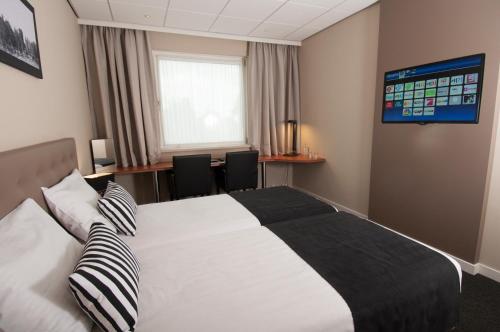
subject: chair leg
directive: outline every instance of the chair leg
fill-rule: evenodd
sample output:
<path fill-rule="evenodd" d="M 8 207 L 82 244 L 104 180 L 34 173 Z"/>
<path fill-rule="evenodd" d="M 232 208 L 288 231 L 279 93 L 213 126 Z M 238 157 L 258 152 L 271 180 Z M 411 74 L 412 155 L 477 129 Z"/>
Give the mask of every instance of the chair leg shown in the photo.
<path fill-rule="evenodd" d="M 170 200 L 172 201 L 177 199 L 175 183 L 174 176 L 175 176 L 172 172 L 168 172 L 167 175 L 167 183 L 170 196 Z"/>

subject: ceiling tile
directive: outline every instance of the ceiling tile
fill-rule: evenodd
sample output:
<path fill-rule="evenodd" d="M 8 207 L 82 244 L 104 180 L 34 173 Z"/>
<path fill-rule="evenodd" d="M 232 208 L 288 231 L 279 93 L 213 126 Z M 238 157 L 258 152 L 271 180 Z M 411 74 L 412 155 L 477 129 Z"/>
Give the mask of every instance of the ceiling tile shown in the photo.
<path fill-rule="evenodd" d="M 113 17 L 115 22 L 120 22 L 144 25 L 155 26 L 163 26 L 166 10 L 165 8 L 153 7 L 148 6 L 136 5 L 130 3 L 126 3 L 113 0 L 110 0 L 110 4 Z"/>
<path fill-rule="evenodd" d="M 338 9 L 350 11 L 353 13 L 355 13 L 371 5 L 376 2 L 378 1 L 376 0 L 347 0 L 335 8 Z"/>
<path fill-rule="evenodd" d="M 112 18 L 107 0 L 70 0 L 73 7 L 77 13 L 79 18 L 93 20 L 112 21 Z"/>
<path fill-rule="evenodd" d="M 340 4 L 346 0 L 290 0 L 293 2 L 297 3 L 313 5 L 322 7 L 331 8 L 332 8 Z"/>
<path fill-rule="evenodd" d="M 351 15 L 351 12 L 337 10 L 335 9 L 334 9 L 327 12 L 321 16 L 315 19 L 308 24 L 306 26 L 314 28 L 321 30 L 330 26 Z"/>
<path fill-rule="evenodd" d="M 251 36 L 266 38 L 278 39 L 282 39 L 300 27 L 286 24 L 281 24 L 268 22 L 264 22 L 254 30 L 251 34 Z"/>
<path fill-rule="evenodd" d="M 172 10 L 170 9 L 167 14 L 166 22 L 165 26 L 173 28 L 192 30 L 203 31 L 207 31 L 217 17 L 217 16 L 213 14 L 209 14 L 197 13 L 185 11 Z"/>
<path fill-rule="evenodd" d="M 171 0 L 169 9 L 177 10 L 181 10 L 202 13 L 215 14 L 219 14 L 229 0 Z"/>
<path fill-rule="evenodd" d="M 247 35 L 257 27 L 261 21 L 257 20 L 250 20 L 246 19 L 223 16 L 219 16 L 214 24 L 210 30 L 210 31 L 215 32 L 221 33 L 243 35 Z"/>
<path fill-rule="evenodd" d="M 319 31 L 318 29 L 314 27 L 305 26 L 295 31 L 285 37 L 287 40 L 300 41 L 301 41 L 311 36 Z"/>
<path fill-rule="evenodd" d="M 286 24 L 290 25 L 301 26 L 305 24 L 314 18 L 319 16 L 328 10 L 328 8 L 315 6 L 305 5 L 291 2 L 287 2 L 287 3 L 274 13 L 267 21 L 273 23 Z"/>
<path fill-rule="evenodd" d="M 231 0 L 228 4 L 224 9 L 221 15 L 231 17 L 253 19 L 258 20 L 262 20 L 266 18 L 270 15 L 277 9 L 286 2 L 282 0 L 251 0 L 253 1 L 245 0 Z"/>
<path fill-rule="evenodd" d="M 111 2 L 119 2 L 131 4 L 141 6 L 157 7 L 162 8 L 167 8 L 168 6 L 169 0 L 111 0 Z"/>

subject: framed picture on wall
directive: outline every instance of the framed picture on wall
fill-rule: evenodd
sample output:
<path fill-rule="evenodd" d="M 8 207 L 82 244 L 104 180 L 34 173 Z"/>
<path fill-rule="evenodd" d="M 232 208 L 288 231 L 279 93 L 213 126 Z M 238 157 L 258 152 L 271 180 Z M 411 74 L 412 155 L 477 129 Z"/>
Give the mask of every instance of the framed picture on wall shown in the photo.
<path fill-rule="evenodd" d="M 34 9 L 27 0 L 0 0 L 0 61 L 6 64 L 23 71 L 38 78 L 43 78 L 40 58 L 36 25 Z"/>

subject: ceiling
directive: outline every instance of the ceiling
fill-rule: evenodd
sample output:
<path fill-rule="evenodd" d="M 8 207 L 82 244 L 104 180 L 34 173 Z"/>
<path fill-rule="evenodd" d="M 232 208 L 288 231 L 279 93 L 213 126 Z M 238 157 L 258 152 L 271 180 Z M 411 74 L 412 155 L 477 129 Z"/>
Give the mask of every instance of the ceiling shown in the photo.
<path fill-rule="evenodd" d="M 145 29 L 204 35 L 209 36 L 251 40 L 278 40 L 283 43 L 295 44 L 337 22 L 375 3 L 378 0 L 69 0 L 77 14 L 81 24 L 88 24 L 130 27 L 131 23 Z"/>

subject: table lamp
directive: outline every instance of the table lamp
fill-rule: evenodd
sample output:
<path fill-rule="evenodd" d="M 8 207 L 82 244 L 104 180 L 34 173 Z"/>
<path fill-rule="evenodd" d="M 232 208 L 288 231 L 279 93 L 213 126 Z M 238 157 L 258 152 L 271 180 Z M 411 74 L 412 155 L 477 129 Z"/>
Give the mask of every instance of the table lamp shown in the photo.
<path fill-rule="evenodd" d="M 287 146 L 287 152 L 283 155 L 288 156 L 296 156 L 298 155 L 297 148 L 297 127 L 298 125 L 297 120 L 288 120 L 286 123 Z"/>

